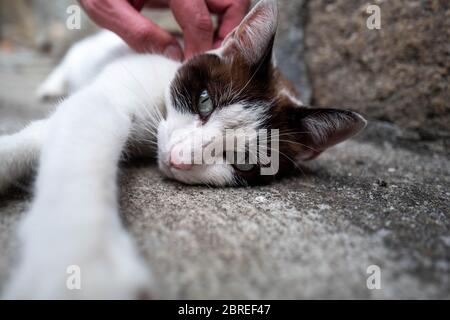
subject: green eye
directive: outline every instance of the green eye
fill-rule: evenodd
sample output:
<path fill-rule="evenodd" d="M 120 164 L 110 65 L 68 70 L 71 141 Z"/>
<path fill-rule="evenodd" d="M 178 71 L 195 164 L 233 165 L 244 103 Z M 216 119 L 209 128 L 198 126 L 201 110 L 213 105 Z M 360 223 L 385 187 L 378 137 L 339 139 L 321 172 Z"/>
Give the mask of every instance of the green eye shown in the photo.
<path fill-rule="evenodd" d="M 206 91 L 208 90 L 204 90 L 200 95 L 199 99 L 198 110 L 201 116 L 204 117 L 208 116 L 213 110 L 213 105 L 208 92 Z"/>
<path fill-rule="evenodd" d="M 234 164 L 234 167 L 238 170 L 243 172 L 247 172 L 252 170 L 254 169 L 256 165 L 252 164 Z"/>
<path fill-rule="evenodd" d="M 249 153 L 245 154 L 239 152 L 235 152 L 231 157 L 227 157 L 227 159 L 231 162 L 235 169 L 242 172 L 249 172 L 253 170 L 256 166 L 256 164 L 250 163 L 250 158 L 249 160 L 248 154 Z M 238 156 L 240 155 L 241 157 Z M 242 162 L 244 163 L 239 163 Z"/>

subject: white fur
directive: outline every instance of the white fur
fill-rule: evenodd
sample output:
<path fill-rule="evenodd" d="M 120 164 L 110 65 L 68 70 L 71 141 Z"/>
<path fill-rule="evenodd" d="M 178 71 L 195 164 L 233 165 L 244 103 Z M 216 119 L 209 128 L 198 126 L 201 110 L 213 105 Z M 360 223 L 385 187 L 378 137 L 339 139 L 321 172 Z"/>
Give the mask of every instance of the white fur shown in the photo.
<path fill-rule="evenodd" d="M 102 31 L 86 38 L 73 45 L 65 56 L 63 60 L 52 72 L 38 89 L 37 94 L 38 98 L 42 99 L 55 98 L 67 95 L 76 92 L 81 88 L 88 85 L 110 62 L 124 56 L 133 54 L 131 50 L 120 37 L 110 31 L 102 30 Z"/>
<path fill-rule="evenodd" d="M 0 185 L 5 186 L 12 180 L 27 173 L 35 162 L 41 149 L 35 196 L 26 218 L 19 226 L 19 236 L 23 246 L 20 262 L 5 292 L 5 298 L 136 298 L 144 290 L 150 290 L 150 278 L 148 271 L 119 221 L 118 214 L 116 179 L 119 159 L 130 136 L 154 138 L 147 130 L 149 126 L 155 128 L 164 109 L 164 92 L 178 67 L 178 63 L 156 55 L 141 56 L 131 55 L 109 65 L 91 85 L 68 98 L 49 119 L 34 123 L 19 133 L 0 138 Z M 66 270 L 69 265 L 77 265 L 81 268 L 82 290 L 67 290 L 66 285 Z M 138 127 L 144 121 L 148 127 Z"/>
<path fill-rule="evenodd" d="M 37 180 L 35 198 L 27 217 L 20 226 L 20 237 L 24 246 L 19 267 L 14 275 L 7 294 L 7 298 L 85 298 L 97 295 L 104 297 L 131 297 L 138 294 L 138 289 L 146 284 L 147 278 L 146 269 L 139 260 L 128 238 L 122 230 L 117 213 L 117 204 L 115 200 L 117 163 L 132 122 L 119 110 L 109 106 L 105 97 L 99 96 L 89 90 L 76 95 L 61 105 L 49 124 L 48 135 L 42 150 L 41 163 Z M 65 281 L 67 277 L 66 270 L 69 265 L 79 265 L 82 272 L 82 290 L 67 290 Z M 79 131 L 81 125 L 85 130 Z"/>

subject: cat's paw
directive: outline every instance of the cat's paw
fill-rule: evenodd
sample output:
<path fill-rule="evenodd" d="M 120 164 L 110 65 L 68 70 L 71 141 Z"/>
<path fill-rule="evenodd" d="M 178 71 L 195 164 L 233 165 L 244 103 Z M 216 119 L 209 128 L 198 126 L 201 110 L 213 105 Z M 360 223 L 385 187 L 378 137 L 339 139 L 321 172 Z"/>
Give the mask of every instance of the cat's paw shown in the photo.
<path fill-rule="evenodd" d="M 107 243 L 97 242 L 97 244 L 86 244 L 80 235 L 80 243 L 75 247 L 70 247 L 65 251 L 64 246 L 55 242 L 47 243 L 46 247 L 32 245 L 25 248 L 24 256 L 19 267 L 13 270 L 12 278 L 5 291 L 3 298 L 8 299 L 147 299 L 153 297 L 151 276 L 148 268 L 138 254 L 127 235 L 122 232 L 114 240 Z"/>
<path fill-rule="evenodd" d="M 50 75 L 44 82 L 36 91 L 36 95 L 39 100 L 44 101 L 53 100 L 64 97 L 68 94 L 67 85 L 66 81 L 63 74 L 59 71 L 54 70 L 56 71 Z"/>
<path fill-rule="evenodd" d="M 46 264 L 32 262 L 26 262 L 17 269 L 11 281 L 7 286 L 3 298 L 8 299 L 129 299 L 148 299 L 154 296 L 149 272 L 141 262 L 128 260 L 124 257 L 93 257 L 90 262 L 81 263 L 81 265 L 73 264 L 58 268 L 51 266 L 51 260 Z"/>

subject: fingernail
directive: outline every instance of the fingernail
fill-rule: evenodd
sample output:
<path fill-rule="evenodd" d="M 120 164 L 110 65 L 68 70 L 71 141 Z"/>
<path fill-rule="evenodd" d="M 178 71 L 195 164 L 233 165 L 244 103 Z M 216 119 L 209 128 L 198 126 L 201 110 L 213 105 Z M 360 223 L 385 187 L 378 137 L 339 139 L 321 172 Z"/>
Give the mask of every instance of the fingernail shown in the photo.
<path fill-rule="evenodd" d="M 171 44 L 166 47 L 163 53 L 165 56 L 177 61 L 181 61 L 183 60 L 183 56 L 181 51 L 179 47 L 175 45 Z"/>

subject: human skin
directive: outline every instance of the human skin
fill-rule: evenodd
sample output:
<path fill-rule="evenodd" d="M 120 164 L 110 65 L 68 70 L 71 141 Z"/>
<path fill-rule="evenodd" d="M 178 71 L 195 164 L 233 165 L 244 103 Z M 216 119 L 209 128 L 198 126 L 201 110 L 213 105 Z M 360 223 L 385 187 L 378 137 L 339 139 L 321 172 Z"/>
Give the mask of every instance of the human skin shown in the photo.
<path fill-rule="evenodd" d="M 138 52 L 145 53 L 145 52 L 160 53 L 177 60 L 181 60 L 189 58 L 196 54 L 218 47 L 229 32 L 239 24 L 246 14 L 250 6 L 250 0 L 114 0 L 79 0 L 81 5 L 92 20 L 101 27 L 112 31 L 119 35 L 131 48 Z M 174 36 L 140 13 L 140 10 L 145 6 L 151 8 L 167 8 L 171 10 L 177 22 L 183 30 L 184 50 Z M 210 14 L 218 14 L 218 26 L 215 31 Z"/>

